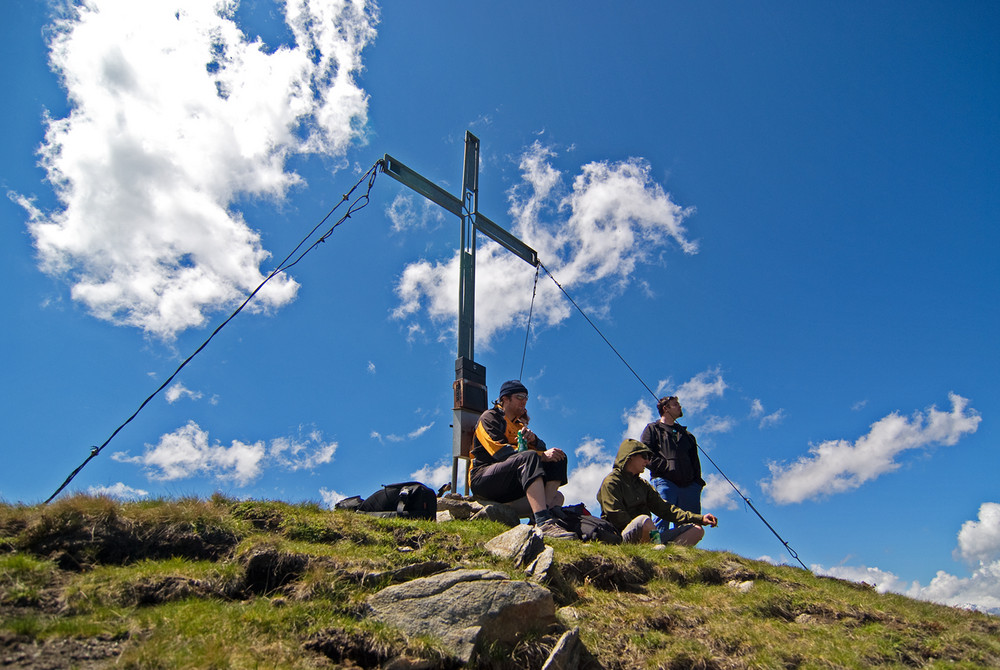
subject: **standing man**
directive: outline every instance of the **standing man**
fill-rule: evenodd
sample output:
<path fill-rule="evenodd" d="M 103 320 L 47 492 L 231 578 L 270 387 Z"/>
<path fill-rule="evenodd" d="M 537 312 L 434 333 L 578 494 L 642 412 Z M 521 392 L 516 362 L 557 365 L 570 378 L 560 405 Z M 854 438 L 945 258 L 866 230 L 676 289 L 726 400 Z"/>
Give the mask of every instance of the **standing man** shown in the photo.
<path fill-rule="evenodd" d="M 702 475 L 697 443 L 694 436 L 675 420 L 683 416 L 683 410 L 676 395 L 659 399 L 657 406 L 660 416 L 659 420 L 648 424 L 641 434 L 640 441 L 652 451 L 652 457 L 648 467 L 652 476 L 652 483 L 659 495 L 667 502 L 688 512 L 699 514 L 701 510 L 701 493 L 705 484 Z M 669 527 L 669 521 L 658 517 L 654 522 L 662 535 Z"/>
<path fill-rule="evenodd" d="M 649 543 L 655 528 L 651 515 L 680 524 L 674 529 L 661 533 L 657 544 L 673 542 L 684 546 L 694 546 L 704 537 L 704 525 L 715 527 L 718 522 L 714 515 L 690 513 L 664 501 L 651 485 L 640 477 L 653 455 L 649 447 L 634 439 L 626 439 L 621 443 L 612 471 L 603 481 L 597 497 L 602 510 L 601 516 L 612 523 L 622 535 L 623 541 L 627 543 Z"/>
<path fill-rule="evenodd" d="M 494 407 L 481 415 L 473 435 L 472 452 L 473 460 L 470 477 L 472 494 L 502 503 L 511 502 L 526 496 L 534 517 L 535 525 L 546 537 L 575 539 L 577 535 L 558 525 L 551 508 L 561 508 L 565 496 L 557 489 L 567 483 L 567 455 L 558 448 L 546 449 L 546 444 L 527 427 L 529 418 L 526 412 L 527 389 L 518 379 L 504 382 Z"/>

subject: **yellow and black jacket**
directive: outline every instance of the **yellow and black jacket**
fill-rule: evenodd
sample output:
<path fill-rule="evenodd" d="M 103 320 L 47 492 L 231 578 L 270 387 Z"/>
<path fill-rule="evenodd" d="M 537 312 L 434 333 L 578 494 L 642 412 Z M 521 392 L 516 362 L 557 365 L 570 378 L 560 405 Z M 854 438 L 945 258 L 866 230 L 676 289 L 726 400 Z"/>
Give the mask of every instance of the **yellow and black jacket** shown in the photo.
<path fill-rule="evenodd" d="M 501 408 L 497 406 L 482 414 L 478 422 L 473 436 L 472 451 L 473 460 L 472 469 L 485 465 L 504 461 L 517 452 L 517 432 L 526 425 L 519 420 L 513 421 L 507 420 Z M 535 441 L 526 445 L 531 449 L 538 451 L 545 451 L 545 445 L 544 441 L 536 437 Z"/>

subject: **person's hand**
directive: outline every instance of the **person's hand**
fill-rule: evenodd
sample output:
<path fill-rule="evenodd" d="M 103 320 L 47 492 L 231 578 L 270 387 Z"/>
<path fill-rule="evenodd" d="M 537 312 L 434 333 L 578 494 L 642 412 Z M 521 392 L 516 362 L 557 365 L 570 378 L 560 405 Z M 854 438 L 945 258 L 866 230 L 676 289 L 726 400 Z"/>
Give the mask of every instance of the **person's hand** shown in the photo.
<path fill-rule="evenodd" d="M 556 448 L 552 448 L 542 452 L 541 460 L 548 462 L 553 462 L 565 460 L 567 458 L 565 453 L 560 449 Z"/>
<path fill-rule="evenodd" d="M 520 431 L 525 440 L 526 444 L 533 445 L 537 443 L 537 437 L 527 426 L 523 426 Z"/>
<path fill-rule="evenodd" d="M 718 524 L 718 519 L 714 515 L 710 514 L 704 514 L 703 517 L 704 521 L 704 525 L 707 525 L 711 527 L 716 527 Z"/>

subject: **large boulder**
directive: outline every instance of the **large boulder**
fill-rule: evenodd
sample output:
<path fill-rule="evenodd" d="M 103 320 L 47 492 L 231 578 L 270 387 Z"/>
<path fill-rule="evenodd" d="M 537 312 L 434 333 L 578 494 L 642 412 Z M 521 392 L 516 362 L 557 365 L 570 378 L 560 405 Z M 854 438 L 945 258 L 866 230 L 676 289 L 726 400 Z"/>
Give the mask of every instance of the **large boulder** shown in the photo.
<path fill-rule="evenodd" d="M 464 664 L 471 660 L 479 643 L 493 641 L 512 643 L 529 630 L 543 631 L 556 622 L 554 600 L 549 590 L 535 583 L 511 580 L 503 573 L 497 571 L 460 569 L 441 573 L 385 588 L 369 597 L 368 603 L 374 618 L 399 629 L 409 636 L 426 635 L 436 637 L 452 648 L 454 657 Z"/>

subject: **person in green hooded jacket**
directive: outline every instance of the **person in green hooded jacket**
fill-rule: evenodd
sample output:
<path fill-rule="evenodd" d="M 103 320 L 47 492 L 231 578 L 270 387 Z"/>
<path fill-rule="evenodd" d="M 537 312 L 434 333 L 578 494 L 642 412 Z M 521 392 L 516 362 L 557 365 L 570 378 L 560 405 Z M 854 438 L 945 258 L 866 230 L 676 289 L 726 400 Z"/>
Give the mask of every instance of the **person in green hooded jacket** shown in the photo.
<path fill-rule="evenodd" d="M 639 476 L 647 466 L 653 453 L 648 446 L 637 440 L 627 438 L 620 446 L 612 472 L 603 481 L 597 498 L 602 510 L 601 517 L 612 523 L 622 535 L 624 542 L 641 543 L 653 541 L 657 544 L 671 542 L 688 546 L 695 546 L 704 536 L 703 526 L 717 527 L 718 521 L 713 514 L 697 514 L 685 511 L 663 500 L 653 487 Z M 674 521 L 677 526 L 660 535 L 657 542 L 656 528 L 652 519 L 653 514 L 663 519 Z"/>

